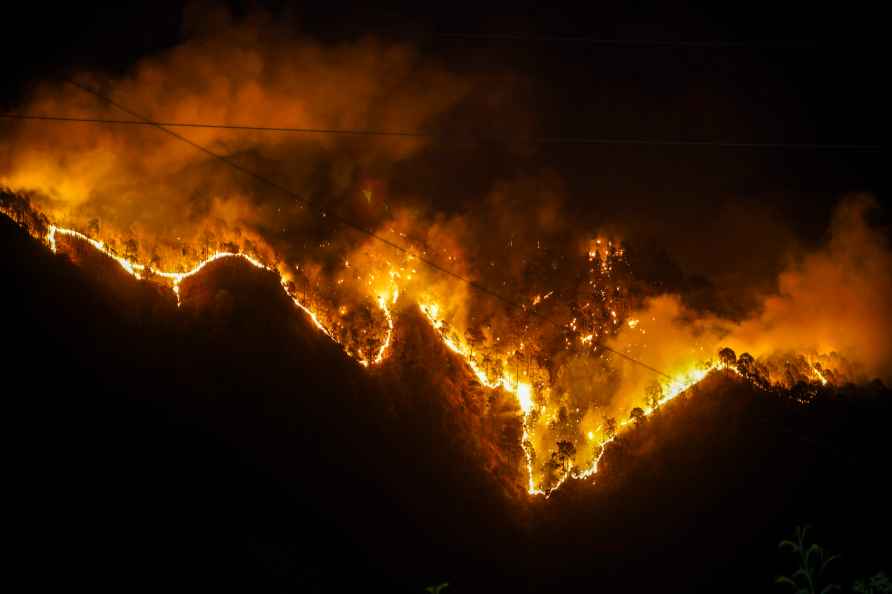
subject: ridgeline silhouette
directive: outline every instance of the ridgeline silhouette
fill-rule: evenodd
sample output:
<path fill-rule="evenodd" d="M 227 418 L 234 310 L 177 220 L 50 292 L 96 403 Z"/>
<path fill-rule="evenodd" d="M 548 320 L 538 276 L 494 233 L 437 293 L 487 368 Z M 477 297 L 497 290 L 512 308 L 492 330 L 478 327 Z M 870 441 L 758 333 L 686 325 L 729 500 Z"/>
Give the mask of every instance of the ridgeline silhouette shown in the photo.
<path fill-rule="evenodd" d="M 19 565 L 37 587 L 89 582 L 94 591 L 155 591 L 166 588 L 224 591 L 344 591 L 361 587 L 410 593 L 447 580 L 454 592 L 642 590 L 681 591 L 750 591 L 771 584 L 776 541 L 803 520 L 821 525 L 829 541 L 872 570 L 882 563 L 883 543 L 892 526 L 881 486 L 888 450 L 884 435 L 892 416 L 889 391 L 880 384 L 844 387 L 808 405 L 761 391 L 729 374 L 716 373 L 609 446 L 595 484 L 572 481 L 547 501 L 524 495 L 517 409 L 501 393 L 482 389 L 414 311 L 397 316 L 392 359 L 368 374 L 291 307 L 272 275 L 236 261 L 219 261 L 183 284 L 181 309 L 169 293 L 128 276 L 102 257 L 77 252 L 53 254 L 4 217 L 0 217 L 0 273 L 4 279 L 5 390 L 11 427 L 8 451 L 16 453 L 9 480 L 16 512 L 12 534 L 18 550 L 30 552 Z"/>

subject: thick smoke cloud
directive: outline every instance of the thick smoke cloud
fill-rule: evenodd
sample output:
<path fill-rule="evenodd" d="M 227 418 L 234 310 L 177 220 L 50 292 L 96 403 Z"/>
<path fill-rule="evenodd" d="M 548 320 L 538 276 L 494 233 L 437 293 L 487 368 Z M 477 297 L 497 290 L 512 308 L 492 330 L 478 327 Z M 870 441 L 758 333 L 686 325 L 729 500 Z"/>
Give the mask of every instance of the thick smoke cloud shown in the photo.
<path fill-rule="evenodd" d="M 610 345 L 647 361 L 658 368 L 674 374 L 695 369 L 700 362 L 714 359 L 718 349 L 727 346 L 739 353 L 747 352 L 771 365 L 803 355 L 813 363 L 820 363 L 850 381 L 865 381 L 878 377 L 887 382 L 892 378 L 892 339 L 888 333 L 892 323 L 892 255 L 885 232 L 869 225 L 869 213 L 879 207 L 873 198 L 861 195 L 847 198 L 838 205 L 830 225 L 825 245 L 794 259 L 778 276 L 776 291 L 763 295 L 755 313 L 739 322 L 690 309 L 679 294 L 666 294 L 646 300 L 644 307 L 630 315 L 639 321 L 635 327 L 626 327 Z M 619 362 L 623 374 L 615 409 L 621 411 L 643 403 L 646 387 L 654 379 L 652 373 L 628 362 Z"/>
<path fill-rule="evenodd" d="M 807 254 L 778 276 L 778 293 L 765 298 L 760 314 L 733 328 L 726 341 L 733 348 L 748 349 L 755 353 L 769 353 L 773 350 L 824 354 L 836 352 L 861 366 L 860 374 L 888 379 L 892 376 L 892 343 L 888 331 L 892 324 L 892 256 L 885 233 L 868 225 L 868 213 L 878 205 L 871 197 L 859 196 L 844 200 L 836 210 L 830 227 L 828 244 L 816 252 Z"/>
<path fill-rule="evenodd" d="M 121 80 L 107 81 L 99 74 L 75 73 L 74 78 L 97 88 L 134 111 L 157 121 L 348 129 L 421 130 L 458 103 L 469 90 L 468 83 L 422 60 L 411 48 L 368 39 L 328 46 L 289 37 L 261 16 L 244 23 L 220 25 L 160 55 L 143 59 Z M 32 122 L 8 123 L 0 142 L 0 182 L 17 190 L 33 190 L 55 218 L 80 227 L 101 225 L 108 240 L 137 239 L 143 259 L 158 256 L 166 264 L 177 264 L 178 251 L 213 242 L 274 239 L 320 223 L 293 198 L 227 166 L 188 145 L 152 127 Z M 359 197 L 365 181 L 386 178 L 388 168 L 418 151 L 425 143 L 424 139 L 312 134 L 268 133 L 195 128 L 177 130 L 186 137 L 298 193 L 317 207 Z M 124 119 L 130 118 L 96 98 L 64 83 L 48 83 L 40 87 L 22 111 L 37 114 Z"/>

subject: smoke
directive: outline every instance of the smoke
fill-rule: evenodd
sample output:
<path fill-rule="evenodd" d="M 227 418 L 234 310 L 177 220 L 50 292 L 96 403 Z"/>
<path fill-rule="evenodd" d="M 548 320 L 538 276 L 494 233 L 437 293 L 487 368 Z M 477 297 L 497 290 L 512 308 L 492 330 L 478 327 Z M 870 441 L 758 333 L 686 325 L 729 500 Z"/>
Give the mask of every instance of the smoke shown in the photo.
<path fill-rule="evenodd" d="M 892 252 L 883 231 L 870 227 L 867 214 L 878 205 L 872 197 L 858 196 L 843 201 L 834 213 L 826 246 L 814 253 L 806 255 L 778 276 L 778 294 L 766 297 L 759 314 L 733 328 L 727 339 L 728 345 L 739 350 L 746 349 L 755 354 L 768 354 L 773 351 L 783 351 L 825 354 L 836 352 L 859 366 L 862 375 L 887 379 L 892 378 L 892 337 L 888 334 L 892 324 Z"/>
<path fill-rule="evenodd" d="M 884 236 L 865 218 L 876 203 L 863 196 L 843 201 L 834 215 L 824 247 L 802 254 L 786 222 L 752 207 L 728 207 L 706 227 L 694 202 L 668 217 L 624 217 L 628 211 L 593 222 L 587 212 L 609 212 L 616 200 L 571 199 L 561 176 L 511 161 L 517 154 L 482 143 L 450 153 L 420 137 L 259 132 L 183 127 L 175 131 L 298 195 L 280 191 L 152 127 L 16 121 L 0 130 L 0 185 L 31 193 L 39 209 L 59 224 L 85 231 L 130 258 L 167 271 L 182 269 L 216 250 L 248 252 L 277 267 L 290 292 L 315 312 L 327 332 L 355 358 L 368 364 L 387 348 L 400 307 L 435 305 L 424 312 L 484 384 L 527 394 L 526 439 L 535 484 L 547 488 L 573 465 L 586 468 L 597 453 L 605 416 L 625 417 L 649 395 L 670 391 L 701 374 L 723 345 L 767 361 L 793 353 L 807 373 L 817 361 L 848 378 L 891 377 L 892 353 L 887 335 L 892 321 L 892 256 Z M 456 73 L 409 47 L 367 38 L 335 45 L 294 38 L 262 14 L 238 23 L 218 14 L 180 46 L 138 62 L 125 77 L 110 81 L 95 73 L 78 73 L 75 77 L 154 121 L 334 129 L 428 131 L 440 136 L 460 122 L 525 138 L 535 111 L 512 95 L 511 76 Z M 90 94 L 60 83 L 45 83 L 20 111 L 36 114 L 123 119 L 124 115 Z M 629 252 L 646 262 L 639 240 L 655 232 L 688 268 L 687 274 L 660 250 L 638 270 L 627 259 L 622 235 L 630 231 Z M 446 171 L 453 181 L 423 190 L 430 170 Z M 609 351 L 613 350 L 648 364 L 651 370 Z M 369 234 L 333 221 L 346 218 Z"/>
<path fill-rule="evenodd" d="M 425 130 L 469 93 L 470 84 L 421 58 L 409 46 L 388 44 L 369 38 L 350 43 L 327 45 L 287 36 L 263 15 L 235 24 L 217 18 L 217 26 L 164 53 L 141 60 L 124 79 L 110 81 L 97 74 L 77 73 L 72 78 L 94 87 L 138 113 L 157 121 L 338 129 Z M 56 219 L 81 228 L 102 226 L 102 234 L 111 241 L 137 240 L 143 258 L 157 257 L 165 264 L 178 264 L 186 251 L 207 243 L 252 240 L 280 241 L 320 222 L 300 202 L 152 127 L 40 122 L 7 123 L 0 140 L 0 183 L 17 190 L 35 191 L 42 207 Z M 295 192 L 318 208 L 358 197 L 364 181 L 385 178 L 390 168 L 426 146 L 422 138 L 252 132 L 182 127 L 176 132 Z M 41 85 L 21 111 L 36 114 L 123 119 L 130 117 L 74 87 L 57 82 Z"/>
<path fill-rule="evenodd" d="M 892 256 L 885 233 L 869 224 L 868 216 L 878 205 L 872 197 L 862 195 L 847 198 L 838 205 L 833 216 L 825 245 L 792 261 L 777 277 L 777 291 L 763 296 L 754 315 L 738 322 L 698 312 L 686 306 L 679 294 L 666 294 L 645 300 L 643 307 L 629 315 L 637 323 L 625 327 L 610 344 L 612 348 L 640 359 L 673 376 L 693 372 L 705 362 L 715 359 L 718 349 L 727 346 L 739 353 L 747 352 L 771 367 L 800 357 L 833 370 L 840 377 L 853 381 L 864 381 L 878 377 L 888 382 L 892 375 L 892 273 Z M 644 402 L 647 387 L 659 379 L 653 372 L 624 360 L 617 360 L 622 379 L 611 407 L 618 414 Z"/>
<path fill-rule="evenodd" d="M 679 295 L 667 294 L 647 299 L 642 308 L 632 313 L 621 331 L 609 344 L 610 348 L 634 358 L 671 377 L 695 376 L 696 372 L 703 369 L 704 363 L 713 358 L 729 328 L 729 322 L 711 315 L 701 316 L 686 307 Z M 620 376 L 619 384 L 609 405 L 610 415 L 625 418 L 632 407 L 644 405 L 648 388 L 656 384 L 665 384 L 668 378 L 658 375 L 651 370 L 624 358 L 614 357 Z"/>

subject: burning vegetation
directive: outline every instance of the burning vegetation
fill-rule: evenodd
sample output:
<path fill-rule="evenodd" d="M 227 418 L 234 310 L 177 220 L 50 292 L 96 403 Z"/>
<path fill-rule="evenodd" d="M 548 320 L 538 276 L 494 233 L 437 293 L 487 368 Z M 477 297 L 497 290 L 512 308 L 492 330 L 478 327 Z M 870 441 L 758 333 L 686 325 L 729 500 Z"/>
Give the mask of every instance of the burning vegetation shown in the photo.
<path fill-rule="evenodd" d="M 616 436 L 706 377 L 714 369 L 730 370 L 764 390 L 786 390 L 804 404 L 832 386 L 865 377 L 856 364 L 837 351 L 798 351 L 781 344 L 776 349 L 738 353 L 724 344 L 739 344 L 735 333 L 752 331 L 753 319 L 735 323 L 710 316 L 698 317 L 683 307 L 676 295 L 646 296 L 636 281 L 620 241 L 603 237 L 591 240 L 575 254 L 562 254 L 562 264 L 578 270 L 571 286 L 548 288 L 547 279 L 537 275 L 538 259 L 555 257 L 539 244 L 527 255 L 524 273 L 514 286 L 517 303 L 507 299 L 481 298 L 462 281 L 445 277 L 425 264 L 428 255 L 423 242 L 414 242 L 396 226 L 409 224 L 410 220 L 394 221 L 390 231 L 403 237 L 411 248 L 397 257 L 393 249 L 370 240 L 346 254 L 334 273 L 314 261 L 291 265 L 265 254 L 275 253 L 270 246 L 247 253 L 248 247 L 209 252 L 203 260 L 182 264 L 179 270 L 165 271 L 139 261 L 131 249 L 121 249 L 76 230 L 55 225 L 22 194 L 3 192 L 2 211 L 55 251 L 70 253 L 89 248 L 108 256 L 133 278 L 169 288 L 180 305 L 180 284 L 216 260 L 232 257 L 274 274 L 291 301 L 308 315 L 314 325 L 361 365 L 372 368 L 388 359 L 398 310 L 417 308 L 448 349 L 458 356 L 479 388 L 511 395 L 522 424 L 521 446 L 525 457 L 524 481 L 529 494 L 548 494 L 570 478 L 589 478 L 597 472 L 599 459 Z"/>
<path fill-rule="evenodd" d="M 215 260 L 233 257 L 274 274 L 291 301 L 308 315 L 314 325 L 363 367 L 374 368 L 388 360 L 401 311 L 418 310 L 480 388 L 512 396 L 522 427 L 523 466 L 517 470 L 529 494 L 548 494 L 569 479 L 594 476 L 606 446 L 627 427 L 661 407 L 717 369 L 728 369 L 766 390 L 785 388 L 805 403 L 829 386 L 889 375 L 892 358 L 892 257 L 882 235 L 865 223 L 871 201 L 857 198 L 840 205 L 826 246 L 791 263 L 756 312 L 739 319 L 691 310 L 681 295 L 660 291 L 632 269 L 635 246 L 610 229 L 581 229 L 562 214 L 559 185 L 524 179 L 494 185 L 477 212 L 430 209 L 423 197 L 403 195 L 386 181 L 397 168 L 426 149 L 426 139 L 332 135 L 287 136 L 244 130 L 198 128 L 188 137 L 250 170 L 307 194 L 305 198 L 271 190 L 250 177 L 156 129 L 71 123 L 78 132 L 28 121 L 9 123 L 0 137 L 0 209 L 56 253 L 89 247 L 106 255 L 136 279 L 168 288 L 179 305 L 181 284 Z M 280 39 L 260 40 L 256 27 L 234 26 L 140 63 L 128 77 L 117 81 L 89 80 L 109 95 L 123 98 L 153 121 L 206 121 L 274 126 L 435 130 L 462 108 L 476 104 L 475 81 L 422 61 L 410 48 L 367 40 L 334 48 Z M 32 113 L 116 115 L 112 107 L 89 95 L 68 93 L 49 83 L 36 91 L 27 108 Z M 288 164 L 286 174 L 269 173 L 277 162 Z"/>

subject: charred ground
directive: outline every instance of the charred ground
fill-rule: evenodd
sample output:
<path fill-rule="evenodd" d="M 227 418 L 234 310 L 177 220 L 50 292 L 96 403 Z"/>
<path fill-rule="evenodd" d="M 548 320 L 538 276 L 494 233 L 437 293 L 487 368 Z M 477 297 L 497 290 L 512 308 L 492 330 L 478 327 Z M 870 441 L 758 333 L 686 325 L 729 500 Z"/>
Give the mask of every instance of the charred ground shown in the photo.
<path fill-rule="evenodd" d="M 454 591 L 739 590 L 765 589 L 779 570 L 775 544 L 801 522 L 816 523 L 823 544 L 847 556 L 846 571 L 859 576 L 881 569 L 891 521 L 882 479 L 888 468 L 886 431 L 892 417 L 888 390 L 880 385 L 846 388 L 807 407 L 718 373 L 610 446 L 596 484 L 573 482 L 547 500 L 523 495 L 518 434 L 521 429 L 514 401 L 478 386 L 411 310 L 399 315 L 392 359 L 369 374 L 302 318 L 270 275 L 236 262 L 218 262 L 182 286 L 183 307 L 178 310 L 173 295 L 119 273 L 116 266 L 86 253 L 54 255 L 4 218 L 0 223 L 3 289 L 8 451 L 12 456 L 7 488 L 13 495 L 15 559 L 36 587 L 87 582 L 95 590 L 156 590 L 160 588 L 256 591 L 341 591 L 359 587 L 414 592 L 434 582 L 449 581 Z"/>

